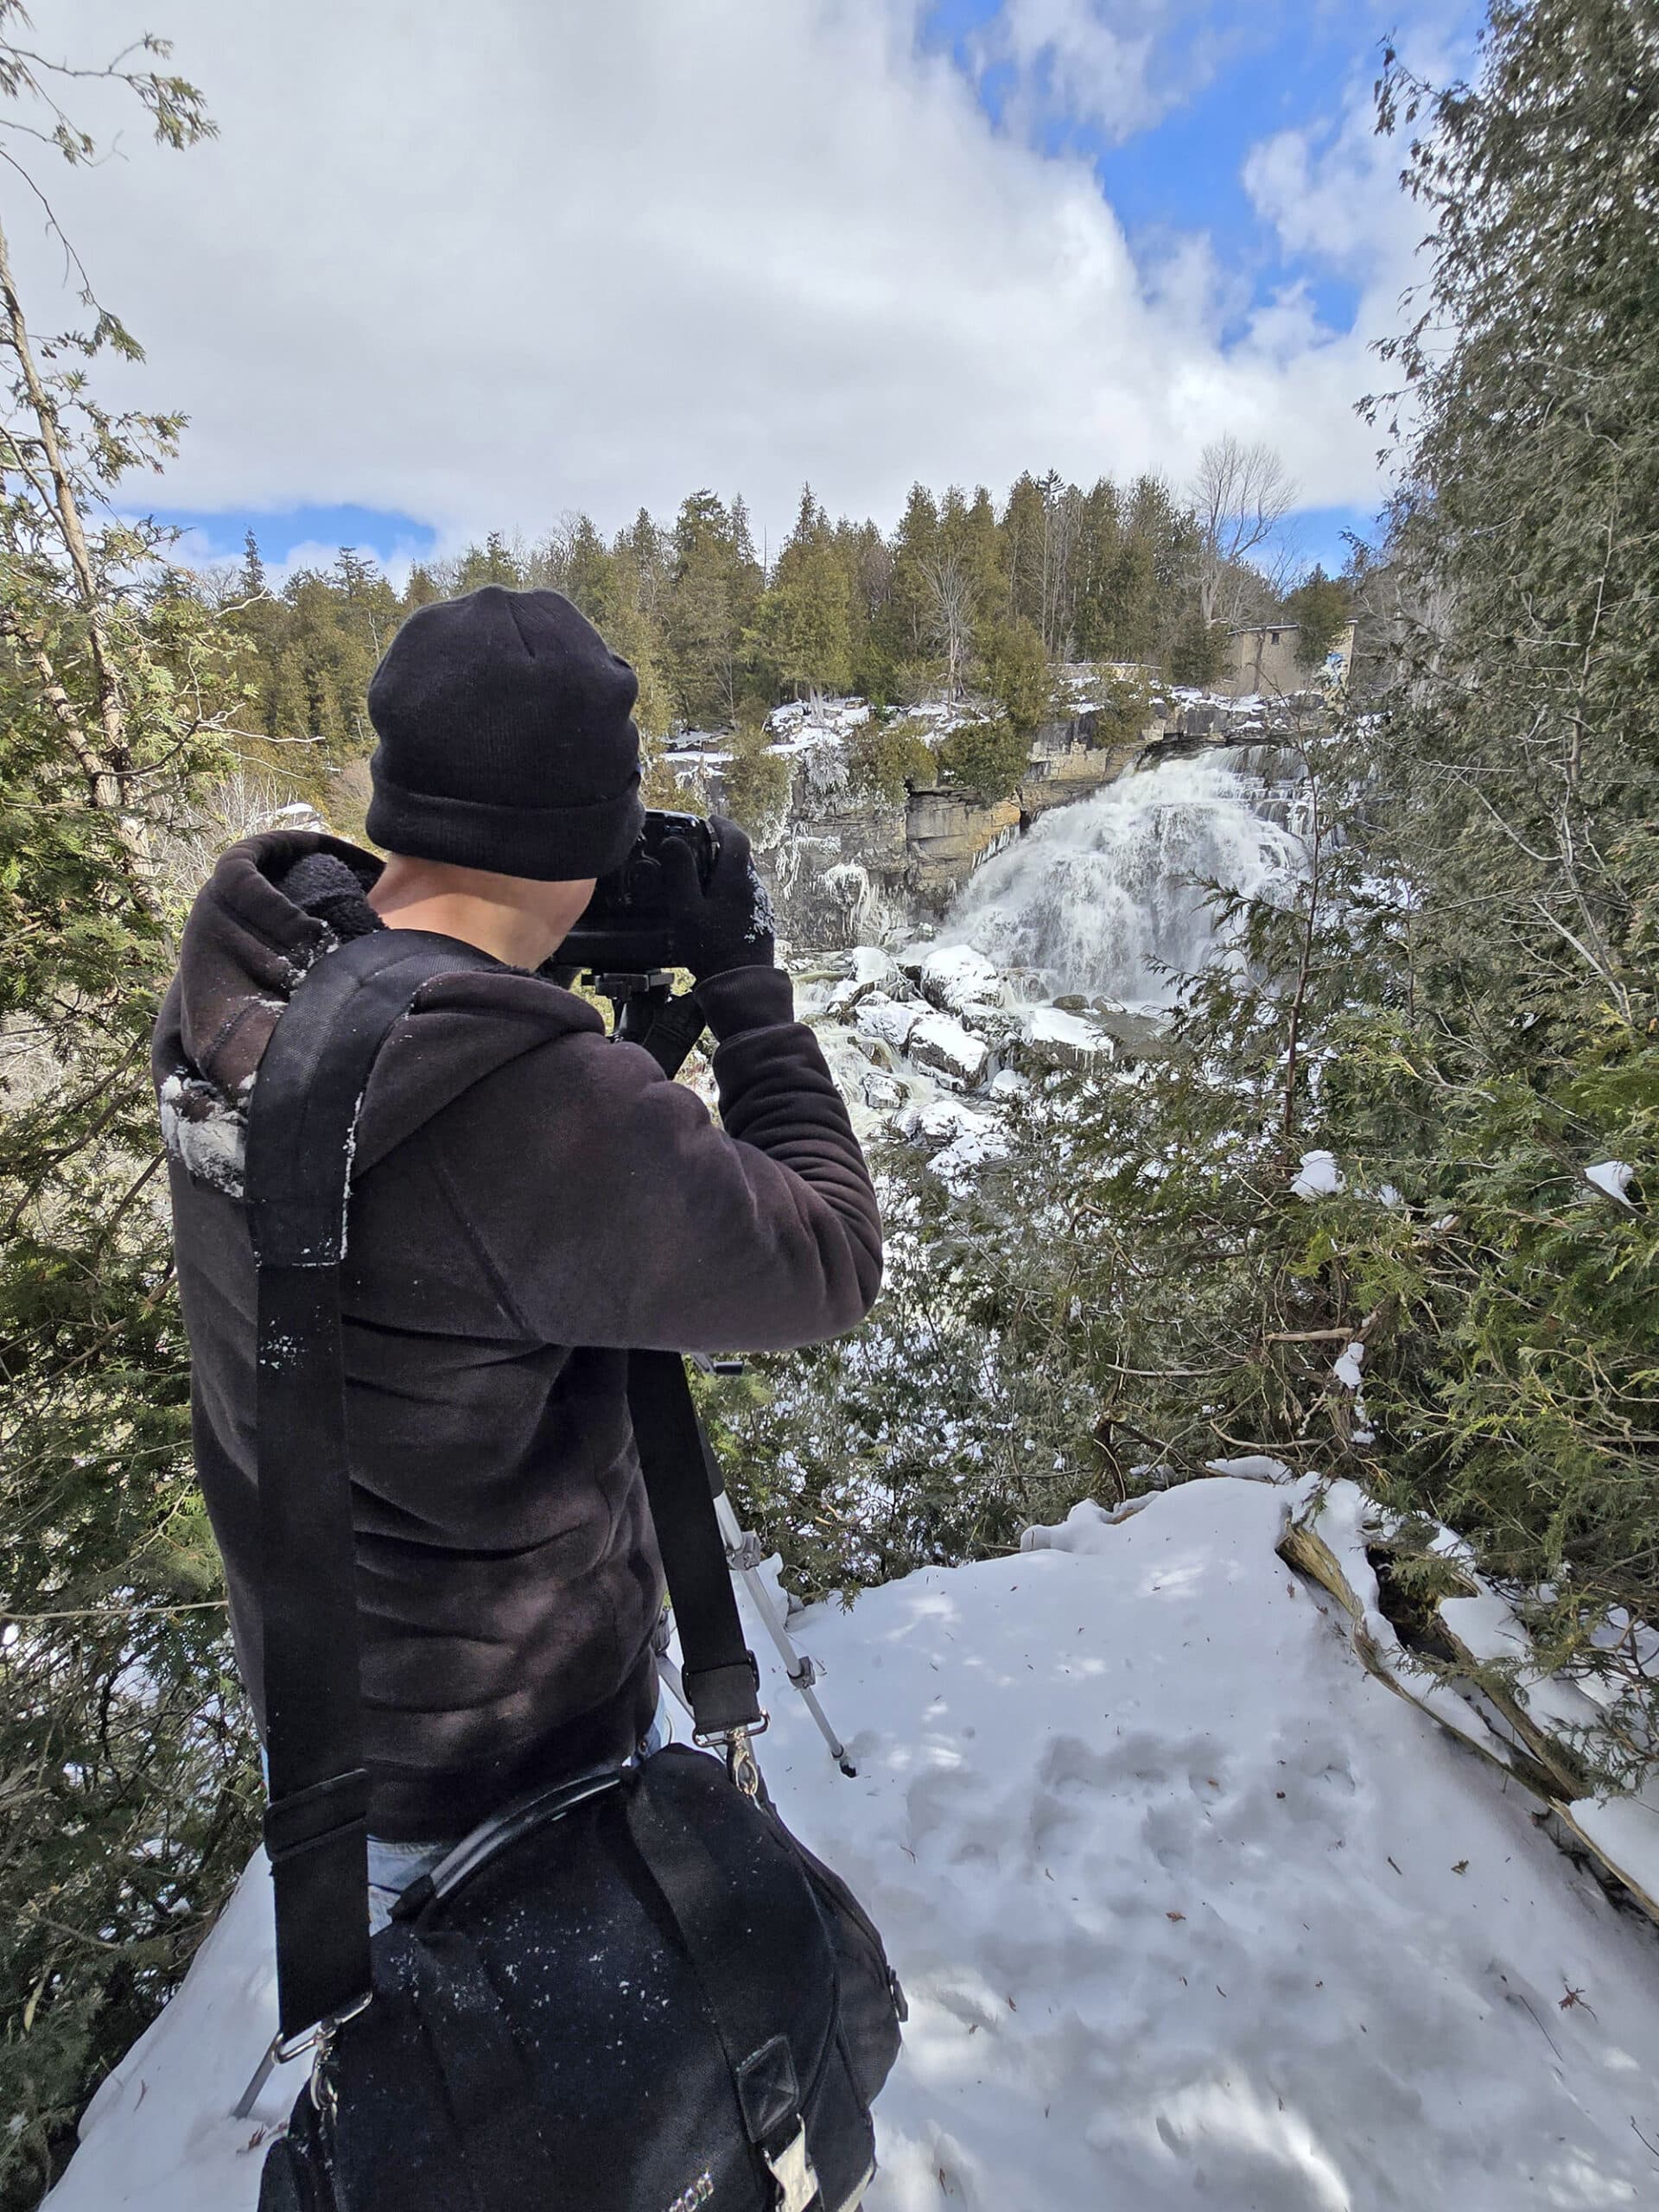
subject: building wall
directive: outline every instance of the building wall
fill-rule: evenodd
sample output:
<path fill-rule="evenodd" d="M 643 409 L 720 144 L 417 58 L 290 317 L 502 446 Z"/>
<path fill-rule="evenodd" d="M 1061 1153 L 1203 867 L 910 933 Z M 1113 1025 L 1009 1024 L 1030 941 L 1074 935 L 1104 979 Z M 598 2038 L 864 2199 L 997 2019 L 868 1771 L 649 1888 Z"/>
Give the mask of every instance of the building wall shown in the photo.
<path fill-rule="evenodd" d="M 1299 626 L 1291 622 L 1235 630 L 1229 638 L 1227 663 L 1215 687 L 1224 696 L 1235 698 L 1255 695 L 1268 698 L 1280 697 L 1315 688 L 1316 674 L 1305 669 L 1296 661 Z M 1338 632 L 1331 651 L 1338 682 L 1345 683 L 1351 662 L 1355 631 L 1351 624 Z"/>

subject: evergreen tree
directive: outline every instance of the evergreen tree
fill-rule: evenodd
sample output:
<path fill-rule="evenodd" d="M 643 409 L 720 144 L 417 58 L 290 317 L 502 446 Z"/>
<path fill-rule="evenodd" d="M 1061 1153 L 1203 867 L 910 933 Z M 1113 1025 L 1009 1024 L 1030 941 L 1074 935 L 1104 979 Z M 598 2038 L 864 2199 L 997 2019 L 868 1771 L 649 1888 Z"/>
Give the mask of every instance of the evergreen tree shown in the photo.
<path fill-rule="evenodd" d="M 743 631 L 739 618 L 740 558 L 731 515 L 715 493 L 704 488 L 683 502 L 672 535 L 673 559 L 665 612 L 666 673 L 679 713 L 689 722 L 727 723 L 735 715 L 742 677 Z"/>
<path fill-rule="evenodd" d="M 250 527 L 245 536 L 245 556 L 239 581 L 242 595 L 250 600 L 262 600 L 267 594 L 266 573 L 254 531 Z"/>
<path fill-rule="evenodd" d="M 782 550 L 759 609 L 760 639 L 774 687 L 798 696 L 809 691 L 844 692 L 851 683 L 853 659 L 852 591 L 844 559 L 824 513 L 808 486 L 804 487 L 796 524 Z"/>
<path fill-rule="evenodd" d="M 894 684 L 900 692 L 914 696 L 927 682 L 932 671 L 932 640 L 934 634 L 934 599 L 926 572 L 938 553 L 939 512 L 932 494 L 919 482 L 912 486 L 893 543 L 891 575 L 884 606 L 872 629 Z"/>
<path fill-rule="evenodd" d="M 1332 648 L 1351 618 L 1349 594 L 1340 581 L 1328 577 L 1318 563 L 1302 583 L 1285 596 L 1281 604 L 1284 615 L 1299 627 L 1296 658 L 1300 665 L 1311 672 L 1322 668 Z"/>
<path fill-rule="evenodd" d="M 454 593 L 465 593 L 492 583 L 511 588 L 524 588 L 527 582 L 526 564 L 521 553 L 498 531 L 490 531 L 483 547 L 468 546 L 458 563 L 453 586 Z"/>

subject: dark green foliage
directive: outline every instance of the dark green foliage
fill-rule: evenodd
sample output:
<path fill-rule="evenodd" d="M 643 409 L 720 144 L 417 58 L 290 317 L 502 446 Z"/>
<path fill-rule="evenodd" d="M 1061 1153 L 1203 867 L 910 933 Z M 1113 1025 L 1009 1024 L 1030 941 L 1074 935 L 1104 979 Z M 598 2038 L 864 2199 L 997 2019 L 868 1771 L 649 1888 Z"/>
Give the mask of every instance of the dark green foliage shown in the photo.
<path fill-rule="evenodd" d="M 743 719 L 722 742 L 732 759 L 721 773 L 722 809 L 762 837 L 777 823 L 787 803 L 792 774 L 789 758 L 769 749 L 770 739 L 762 720 L 752 715 Z"/>
<path fill-rule="evenodd" d="M 765 573 L 743 503 L 702 488 L 683 502 L 670 531 L 645 513 L 608 543 L 587 515 L 569 517 L 534 546 L 493 533 L 455 558 L 416 565 L 400 593 L 354 548 L 342 548 L 332 569 L 299 572 L 273 593 L 254 539 L 241 569 L 200 580 L 200 591 L 244 645 L 238 672 L 251 694 L 251 721 L 266 740 L 259 764 L 328 815 L 351 814 L 337 772 L 373 749 L 365 698 L 372 670 L 403 619 L 433 599 L 490 583 L 564 591 L 634 667 L 641 687 L 636 719 L 648 743 L 664 738 L 672 724 L 722 729 L 785 700 L 857 690 L 878 703 L 972 691 L 988 696 L 1016 730 L 1027 734 L 1053 712 L 1051 665 L 1056 654 L 1166 666 L 1180 682 L 1207 683 L 1219 669 L 1222 641 L 1195 630 L 1196 536 L 1166 486 L 1151 477 L 1122 489 L 1103 479 L 1087 493 L 1054 476 L 1015 484 L 1001 516 L 986 488 L 936 495 L 918 484 L 890 540 L 873 521 L 833 523 L 806 486 L 794 528 Z"/>
<path fill-rule="evenodd" d="M 944 780 L 969 790 L 985 802 L 998 802 L 1011 796 L 1025 776 L 1029 762 L 1029 741 L 1006 720 L 999 718 L 969 721 L 950 731 L 938 746 L 938 762 Z"/>
<path fill-rule="evenodd" d="M 1110 749 L 1135 743 L 1147 728 L 1153 714 L 1151 685 L 1144 671 L 1127 671 L 1115 674 L 1106 686 L 1100 704 L 1082 728 L 1086 741 L 1097 749 Z"/>
<path fill-rule="evenodd" d="M 891 805 L 902 804 L 909 790 L 931 788 L 938 779 L 938 761 L 915 722 L 875 717 L 851 733 L 847 744 L 849 778 L 855 789 L 869 791 Z"/>
<path fill-rule="evenodd" d="M 753 1359 L 742 1382 L 709 1385 L 703 1402 L 730 1481 L 768 1545 L 781 1551 L 795 1586 L 811 1592 L 880 1582 L 927 1563 L 952 1563 L 1014 1545 L 1023 1525 L 1063 1508 L 1090 1487 L 1091 1390 L 1077 1367 L 1054 1359 L 1033 1365 L 1030 1350 L 1065 1330 L 1065 1298 L 1057 1277 L 1035 1281 L 1033 1300 L 1001 1273 L 1018 1240 L 1003 1234 L 989 1251 L 977 1245 L 978 1223 L 963 1216 L 911 1152 L 895 1149 L 876 1161 L 889 1249 L 885 1288 L 873 1316 L 850 1336 L 802 1353 Z"/>
<path fill-rule="evenodd" d="M 119 480 L 172 450 L 177 420 L 106 412 L 92 378 L 107 352 L 134 358 L 137 346 L 106 313 L 86 339 L 36 348 L 0 237 L 0 1519 L 5 1532 L 0 1675 L 5 1847 L 0 1857 L 0 2205 L 32 2205 L 56 2171 L 85 2096 L 175 1986 L 252 1840 L 250 1733 L 233 1685 L 216 1560 L 189 1467 L 187 1351 L 172 1299 L 169 1240 L 145 1048 L 180 918 L 171 856 L 194 828 L 200 791 L 230 765 L 219 725 L 239 702 L 226 625 L 166 563 L 166 532 L 97 522 Z M 127 77 L 166 143 L 186 143 L 207 128 L 188 85 L 145 73 Z M 4 37 L 11 9 L 0 9 L 0 92 L 29 86 Z"/>
<path fill-rule="evenodd" d="M 1344 626 L 1352 619 L 1348 592 L 1340 581 L 1328 577 L 1317 564 L 1308 577 L 1282 601 L 1282 615 L 1298 626 L 1297 661 L 1300 666 L 1311 671 L 1321 668 Z"/>
<path fill-rule="evenodd" d="M 1013 729 L 1027 738 L 1053 713 L 1053 689 L 1048 662 L 1039 633 L 1028 623 L 1016 620 L 983 625 L 977 643 L 983 686 Z"/>
<path fill-rule="evenodd" d="M 1205 626 L 1196 607 L 1184 618 L 1173 643 L 1169 660 L 1171 679 L 1177 684 L 1203 688 L 1214 683 L 1225 664 L 1227 639 L 1224 631 L 1217 626 Z"/>

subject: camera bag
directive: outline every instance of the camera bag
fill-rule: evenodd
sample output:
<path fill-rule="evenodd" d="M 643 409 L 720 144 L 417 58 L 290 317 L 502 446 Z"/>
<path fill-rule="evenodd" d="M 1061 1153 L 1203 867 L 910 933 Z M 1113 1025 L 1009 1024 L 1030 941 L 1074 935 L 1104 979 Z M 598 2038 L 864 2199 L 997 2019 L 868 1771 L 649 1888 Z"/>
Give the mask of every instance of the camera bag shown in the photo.
<path fill-rule="evenodd" d="M 259 2212 L 851 2212 L 874 2168 L 870 2106 L 897 2056 L 905 2003 L 874 1928 L 843 1883 L 792 1837 L 765 1796 L 749 1739 L 763 1725 L 757 1665 L 744 1643 L 683 1363 L 671 1352 L 630 1355 L 630 1407 L 675 1613 L 697 1741 L 725 1745 L 726 1759 L 687 1746 L 562 1780 L 503 1807 L 401 1896 L 390 1926 L 371 1939 L 366 1920 L 367 1822 L 340 1312 L 353 1129 L 376 1052 L 423 983 L 474 961 L 451 938 L 390 930 L 349 942 L 317 962 L 299 983 L 268 1043 L 249 1107 L 246 1202 L 257 1272 L 257 1433 L 270 1802 L 265 1827 L 275 1893 L 279 2030 L 270 2060 L 313 2052 L 310 2078 L 264 2165 Z"/>

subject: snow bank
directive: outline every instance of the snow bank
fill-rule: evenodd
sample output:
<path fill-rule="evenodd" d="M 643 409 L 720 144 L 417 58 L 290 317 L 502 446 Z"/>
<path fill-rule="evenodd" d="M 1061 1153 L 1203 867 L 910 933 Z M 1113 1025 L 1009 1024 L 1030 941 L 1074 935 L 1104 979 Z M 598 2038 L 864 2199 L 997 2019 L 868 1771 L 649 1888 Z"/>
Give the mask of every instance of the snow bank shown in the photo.
<path fill-rule="evenodd" d="M 1219 1477 L 1158 1495 L 1126 1518 L 1086 1506 L 1015 1556 L 957 1570 L 929 1570 L 795 1624 L 803 1646 L 825 1664 L 824 1701 L 858 1760 L 858 1779 L 842 1779 L 770 1660 L 766 1769 L 785 1816 L 849 1878 L 883 1927 L 912 2006 L 906 2052 L 879 2109 L 881 2167 L 867 2211 L 1391 2212 L 1408 2205 L 1484 2212 L 1654 2205 L 1659 2178 L 1630 2122 L 1659 2141 L 1659 1939 L 1622 1913 L 1532 1825 L 1529 1800 L 1363 1671 L 1330 1607 L 1274 1554 L 1296 1489 Z M 181 1994 L 104 2089 L 50 2212 L 251 2212 L 259 2177 L 254 2126 L 226 2116 L 272 2025 L 267 1883 L 252 1870 Z M 298 2086 L 291 2066 L 257 2116 L 275 2122 Z"/>

